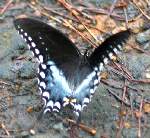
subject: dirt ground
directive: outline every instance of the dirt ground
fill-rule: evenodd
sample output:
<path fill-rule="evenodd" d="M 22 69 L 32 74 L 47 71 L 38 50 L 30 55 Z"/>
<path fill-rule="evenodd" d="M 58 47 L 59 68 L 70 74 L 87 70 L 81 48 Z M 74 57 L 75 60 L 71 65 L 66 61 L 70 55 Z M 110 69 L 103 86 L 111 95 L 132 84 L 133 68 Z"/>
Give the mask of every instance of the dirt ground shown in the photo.
<path fill-rule="evenodd" d="M 150 138 L 150 15 L 150 1 L 136 0 L 132 1 L 128 0 L 119 1 L 116 3 L 109 0 L 74 0 L 70 1 L 58 0 L 27 0 L 29 1 L 21 0 L 1 0 L 0 5 L 0 87 L 0 137 L 4 138 L 15 137 L 19 138 L 23 137 L 48 138 L 138 138 Z M 118 61 L 109 63 L 101 74 L 102 79 L 100 84 L 87 108 L 82 112 L 81 121 L 83 124 L 76 125 L 71 119 L 75 119 L 70 108 L 65 108 L 58 114 L 50 114 L 41 115 L 43 103 L 38 91 L 37 80 L 37 73 L 38 64 L 36 60 L 28 49 L 26 44 L 17 33 L 12 22 L 17 17 L 35 17 L 52 25 L 66 34 L 77 46 L 83 54 L 88 49 L 94 48 L 95 45 L 103 41 L 109 36 L 123 30 L 128 26 L 132 31 L 132 36 L 125 46 L 122 53 L 119 56 Z M 90 33 L 84 28 L 83 24 L 89 29 Z M 77 31 L 70 29 L 73 25 Z M 95 36 L 98 41 L 94 40 L 91 35 Z M 86 38 L 90 38 L 90 42 Z M 80 31 L 81 35 L 77 32 Z"/>

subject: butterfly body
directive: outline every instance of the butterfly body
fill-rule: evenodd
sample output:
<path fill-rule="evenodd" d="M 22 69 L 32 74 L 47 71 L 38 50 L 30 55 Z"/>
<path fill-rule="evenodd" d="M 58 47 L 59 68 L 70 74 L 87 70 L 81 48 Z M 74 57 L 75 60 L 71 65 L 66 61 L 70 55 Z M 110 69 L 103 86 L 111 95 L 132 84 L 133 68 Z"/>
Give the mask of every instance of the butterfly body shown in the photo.
<path fill-rule="evenodd" d="M 50 112 L 54 111 L 58 113 L 62 106 L 63 107 L 69 104 L 73 106 L 75 114 L 78 116 L 85 106 L 90 102 L 91 98 L 95 91 L 100 81 L 100 73 L 103 69 L 104 65 L 111 59 L 113 55 L 116 55 L 128 38 L 130 34 L 129 30 L 124 31 L 114 35 L 103 42 L 101 46 L 97 47 L 91 55 L 87 57 L 82 55 L 75 45 L 63 34 L 59 31 L 52 27 L 40 21 L 28 18 L 21 18 L 14 21 L 15 26 L 19 33 L 26 42 L 33 55 L 34 55 L 39 63 L 38 74 L 38 84 L 41 95 L 44 102 L 44 112 L 50 111 Z"/>

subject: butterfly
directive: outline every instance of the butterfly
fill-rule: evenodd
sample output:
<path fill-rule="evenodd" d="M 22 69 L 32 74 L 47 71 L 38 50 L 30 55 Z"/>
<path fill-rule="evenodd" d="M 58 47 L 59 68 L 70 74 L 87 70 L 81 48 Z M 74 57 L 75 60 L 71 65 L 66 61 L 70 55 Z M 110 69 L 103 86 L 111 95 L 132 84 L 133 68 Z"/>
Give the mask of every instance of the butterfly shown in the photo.
<path fill-rule="evenodd" d="M 89 56 L 85 55 L 82 55 L 78 49 L 63 33 L 49 25 L 41 21 L 29 18 L 19 18 L 14 20 L 14 24 L 16 29 L 23 39 L 24 39 L 32 53 L 39 63 L 38 72 L 38 85 L 41 96 L 44 102 L 44 113 L 49 112 L 59 112 L 61 108 L 70 105 L 73 107 L 73 111 L 75 115 L 80 116 L 81 112 L 87 105 L 90 101 L 97 87 L 100 82 L 100 74 L 106 64 L 120 51 L 125 43 L 128 39 L 131 31 L 128 29 L 113 35 L 108 38 L 100 45 L 96 48 L 94 50 Z"/>

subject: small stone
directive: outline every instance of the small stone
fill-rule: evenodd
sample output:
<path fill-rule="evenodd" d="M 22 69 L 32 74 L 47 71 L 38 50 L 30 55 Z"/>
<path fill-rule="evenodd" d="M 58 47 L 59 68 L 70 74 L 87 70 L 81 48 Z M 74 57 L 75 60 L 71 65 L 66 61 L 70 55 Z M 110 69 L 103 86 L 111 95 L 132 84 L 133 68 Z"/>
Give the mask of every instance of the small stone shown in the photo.
<path fill-rule="evenodd" d="M 146 73 L 145 75 L 147 79 L 150 79 L 150 73 Z"/>
<path fill-rule="evenodd" d="M 150 41 L 150 29 L 148 30 L 147 30 L 138 34 L 136 37 L 136 41 L 141 44 L 143 44 L 149 41 Z"/>
<path fill-rule="evenodd" d="M 30 133 L 33 135 L 35 135 L 35 131 L 32 129 L 30 129 Z"/>

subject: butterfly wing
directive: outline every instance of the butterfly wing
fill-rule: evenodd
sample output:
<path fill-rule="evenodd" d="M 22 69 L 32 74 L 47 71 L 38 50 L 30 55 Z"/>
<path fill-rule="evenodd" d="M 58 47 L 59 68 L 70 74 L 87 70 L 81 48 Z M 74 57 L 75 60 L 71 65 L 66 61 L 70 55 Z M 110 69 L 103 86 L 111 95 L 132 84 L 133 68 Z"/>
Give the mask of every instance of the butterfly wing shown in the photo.
<path fill-rule="evenodd" d="M 123 31 L 113 35 L 105 40 L 99 47 L 97 47 L 88 59 L 89 62 L 91 66 L 96 67 L 98 67 L 100 71 L 101 69 L 105 63 L 106 65 L 109 59 L 110 60 L 111 60 L 113 55 L 115 55 L 116 56 L 119 51 L 123 49 L 122 48 L 125 43 L 128 39 L 130 35 L 130 33 L 131 33 L 129 29 L 125 31 Z"/>
<path fill-rule="evenodd" d="M 64 98 L 71 95 L 71 92 L 66 80 L 68 80 L 70 75 L 72 77 L 72 73 L 76 68 L 78 61 L 80 61 L 80 57 L 81 55 L 79 51 L 69 39 L 63 34 L 59 31 L 48 25 L 40 21 L 28 18 L 15 19 L 14 24 L 19 33 L 26 42 L 27 43 L 29 48 L 40 63 L 39 66 L 38 74 L 39 78 L 39 83 L 38 81 L 40 92 L 41 90 L 42 97 L 45 102 L 45 112 L 49 110 L 53 110 L 58 111 L 60 108 L 62 104 Z"/>
<path fill-rule="evenodd" d="M 76 91 L 76 96 L 78 100 L 75 106 L 75 111 L 77 115 L 79 114 L 86 105 L 90 102 L 91 98 L 95 91 L 100 81 L 100 73 L 103 69 L 104 65 L 107 64 L 108 61 L 112 59 L 113 55 L 115 55 L 116 57 L 117 54 L 122 48 L 125 42 L 126 42 L 130 35 L 130 30 L 126 30 L 118 33 L 112 36 L 107 39 L 98 47 L 97 47 L 91 55 L 91 56 L 87 58 L 87 59 L 89 63 L 92 68 L 92 70 L 82 82 L 79 86 Z"/>

